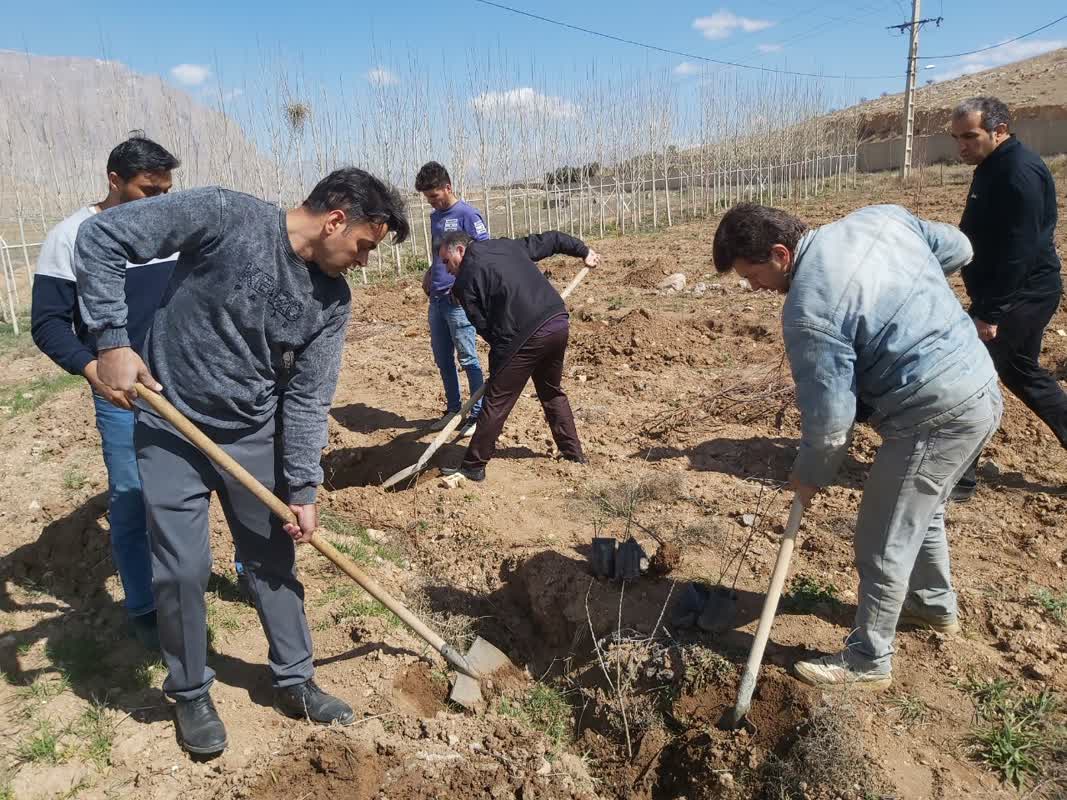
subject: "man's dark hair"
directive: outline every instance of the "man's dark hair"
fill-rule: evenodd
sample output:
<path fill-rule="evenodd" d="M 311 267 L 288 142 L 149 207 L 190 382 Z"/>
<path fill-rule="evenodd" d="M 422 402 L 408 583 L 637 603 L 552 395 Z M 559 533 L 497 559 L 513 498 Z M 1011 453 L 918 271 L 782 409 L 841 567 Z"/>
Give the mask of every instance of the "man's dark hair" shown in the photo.
<path fill-rule="evenodd" d="M 410 230 L 403 199 L 398 191 L 364 170 L 354 167 L 346 167 L 334 171 L 321 180 L 313 189 L 302 205 L 314 213 L 327 213 L 334 210 L 344 211 L 349 225 L 365 222 L 384 224 L 392 231 L 394 245 L 407 240 Z"/>
<path fill-rule="evenodd" d="M 772 246 L 776 244 L 784 245 L 793 253 L 801 237 L 808 227 L 802 220 L 782 210 L 751 203 L 742 203 L 731 208 L 721 220 L 714 236 L 713 254 L 716 270 L 720 272 L 729 272 L 738 258 L 755 263 L 762 263 L 769 260 Z"/>
<path fill-rule="evenodd" d="M 981 127 L 987 132 L 992 133 L 998 124 L 1004 124 L 1010 128 L 1011 121 L 1008 107 L 996 97 L 988 96 L 981 96 L 970 98 L 957 105 L 953 111 L 952 118 L 959 119 L 974 113 L 979 113 Z"/>
<path fill-rule="evenodd" d="M 434 161 L 430 161 L 423 165 L 419 170 L 416 176 L 415 183 L 416 191 L 421 192 L 442 188 L 451 183 L 451 178 L 446 168 L 438 162 Z"/>
<path fill-rule="evenodd" d="M 448 233 L 442 238 L 438 247 L 438 253 L 442 247 L 448 250 L 452 250 L 455 246 L 460 245 L 467 247 L 474 241 L 473 237 L 464 231 L 453 231 Z"/>
<path fill-rule="evenodd" d="M 110 152 L 107 162 L 107 173 L 117 173 L 122 180 L 128 181 L 140 173 L 151 173 L 175 170 L 180 166 L 180 161 L 162 146 L 135 131 L 129 138 L 118 145 Z"/>

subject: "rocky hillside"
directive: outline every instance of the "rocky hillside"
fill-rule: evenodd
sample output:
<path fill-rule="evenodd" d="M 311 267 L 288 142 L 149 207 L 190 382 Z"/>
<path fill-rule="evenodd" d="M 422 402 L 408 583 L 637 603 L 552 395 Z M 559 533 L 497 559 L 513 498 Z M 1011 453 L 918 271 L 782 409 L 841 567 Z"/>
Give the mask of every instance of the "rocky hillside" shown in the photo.
<path fill-rule="evenodd" d="M 948 123 L 951 110 L 961 99 L 978 95 L 995 95 L 1010 106 L 1016 119 L 1062 119 L 1067 123 L 1067 47 L 1040 56 L 919 88 L 916 95 L 917 111 L 917 134 L 941 133 Z M 839 115 L 859 115 L 860 142 L 884 140 L 901 135 L 903 92 L 872 100 L 842 111 Z"/>

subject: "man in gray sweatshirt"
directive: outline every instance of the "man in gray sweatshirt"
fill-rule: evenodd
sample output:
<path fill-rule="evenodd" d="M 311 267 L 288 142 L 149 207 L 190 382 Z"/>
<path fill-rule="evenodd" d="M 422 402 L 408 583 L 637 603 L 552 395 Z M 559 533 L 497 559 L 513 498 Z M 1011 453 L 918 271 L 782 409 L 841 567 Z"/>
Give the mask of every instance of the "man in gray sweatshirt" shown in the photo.
<path fill-rule="evenodd" d="M 287 211 L 250 196 L 218 188 L 198 189 L 124 205 L 95 215 L 79 228 L 74 267 L 87 326 L 97 337 L 99 380 L 134 400 L 136 381 L 160 391 L 260 481 L 288 502 L 300 523 L 283 525 L 247 490 L 211 462 L 161 418 L 139 402 L 134 438 L 148 519 L 161 647 L 169 673 L 163 688 L 174 701 L 179 740 L 193 754 L 221 753 L 228 740 L 209 694 L 215 673 L 208 667 L 205 592 L 211 570 L 208 507 L 211 491 L 217 492 L 247 573 L 268 644 L 277 710 L 319 723 L 352 722 L 352 708 L 321 690 L 313 681 L 312 648 L 303 605 L 303 588 L 295 573 L 295 542 L 308 541 L 317 526 L 316 491 L 322 479 L 320 455 L 327 442 L 327 415 L 336 387 L 351 295 L 344 274 L 354 265 L 365 265 L 369 254 L 391 230 L 397 243 L 409 235 L 403 202 L 397 192 L 363 170 L 346 167 L 323 178 L 300 207 Z M 145 341 L 143 361 L 130 346 L 124 285 L 126 265 L 180 253 L 172 278 Z M 295 355 L 285 383 L 279 381 L 284 354 Z"/>

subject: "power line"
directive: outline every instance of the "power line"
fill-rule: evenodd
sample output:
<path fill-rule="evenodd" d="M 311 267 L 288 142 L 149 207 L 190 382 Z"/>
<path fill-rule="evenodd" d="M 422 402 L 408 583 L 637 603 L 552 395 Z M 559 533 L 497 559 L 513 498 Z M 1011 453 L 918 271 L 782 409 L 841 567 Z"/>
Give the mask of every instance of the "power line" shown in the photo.
<path fill-rule="evenodd" d="M 536 14 L 488 0 L 473 0 L 475 2 L 561 27 L 621 43 L 640 47 L 654 51 L 719 65 L 759 71 L 769 73 L 828 79 L 858 80 L 899 78 L 899 74 L 887 75 L 859 75 L 825 74 L 793 71 L 717 59 L 662 47 L 609 34 Z"/>
<path fill-rule="evenodd" d="M 1053 26 L 1067 19 L 1067 15 L 1064 15 L 1040 27 L 1009 40 L 990 46 L 970 51 L 953 54 L 929 56 L 918 56 L 922 60 L 948 59 L 971 55 L 988 51 L 1016 42 Z"/>

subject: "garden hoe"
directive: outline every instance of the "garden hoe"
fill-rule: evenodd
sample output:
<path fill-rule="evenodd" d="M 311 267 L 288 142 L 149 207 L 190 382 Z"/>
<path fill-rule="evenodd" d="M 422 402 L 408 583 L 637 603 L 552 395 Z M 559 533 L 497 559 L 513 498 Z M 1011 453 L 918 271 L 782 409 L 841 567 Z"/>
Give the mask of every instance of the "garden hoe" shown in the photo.
<path fill-rule="evenodd" d="M 382 487 L 388 489 L 400 482 L 421 472 L 432 457 L 467 416 L 470 410 L 482 397 L 488 384 L 486 383 L 470 396 L 458 412 L 454 414 L 450 420 L 425 450 L 416 463 L 396 473 L 383 482 Z M 561 294 L 561 298 L 565 300 L 589 272 L 589 267 L 583 267 Z"/>
<path fill-rule="evenodd" d="M 799 499 L 794 499 L 783 536 L 749 656 L 741 679 L 735 707 L 729 712 L 726 721 L 729 728 L 737 728 L 742 724 L 750 708 L 755 687 L 763 656 L 787 574 L 803 512 L 803 506 Z"/>
<path fill-rule="evenodd" d="M 316 531 L 309 542 L 342 571 L 395 615 L 415 633 L 441 654 L 457 673 L 450 699 L 458 704 L 473 710 L 479 709 L 483 704 L 480 682 L 499 669 L 512 666 L 510 659 L 500 650 L 480 637 L 476 638 L 465 656 L 426 625 Z M 186 418 L 162 395 L 137 382 L 136 387 L 139 396 L 218 466 L 230 474 L 285 523 L 296 522 L 295 514 L 289 507 Z"/>

